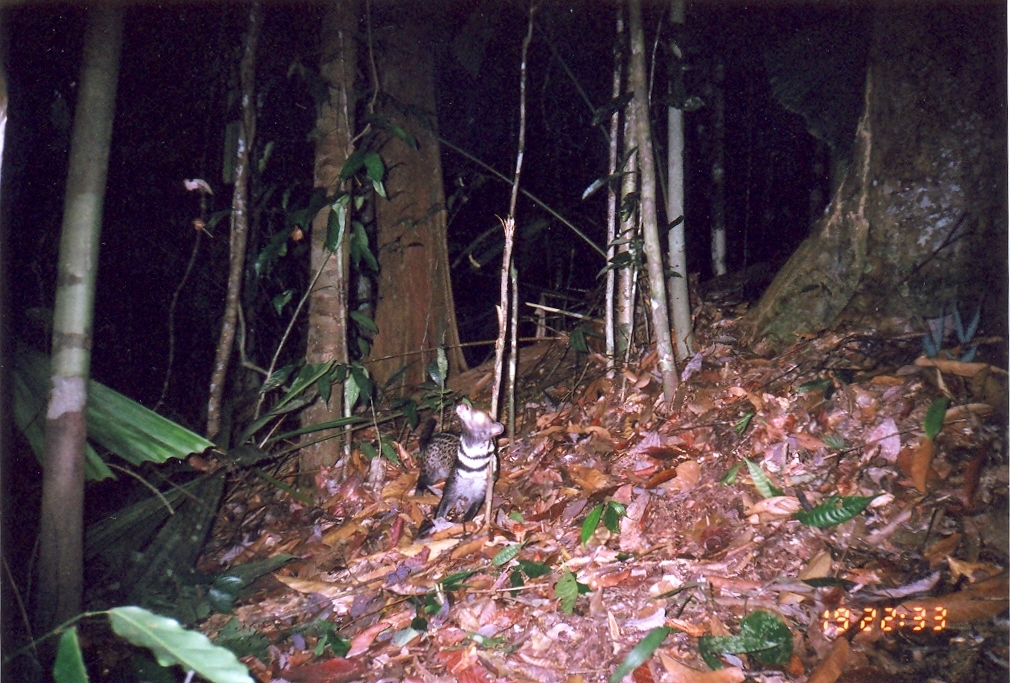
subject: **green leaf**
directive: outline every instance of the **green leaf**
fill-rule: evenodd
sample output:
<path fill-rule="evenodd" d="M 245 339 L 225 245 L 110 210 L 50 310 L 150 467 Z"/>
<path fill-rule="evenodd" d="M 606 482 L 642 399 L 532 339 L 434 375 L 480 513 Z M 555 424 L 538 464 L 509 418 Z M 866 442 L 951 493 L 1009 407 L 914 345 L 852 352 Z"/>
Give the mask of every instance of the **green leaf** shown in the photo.
<path fill-rule="evenodd" d="M 554 598 L 559 599 L 562 610 L 567 614 L 571 614 L 573 610 L 579 594 L 578 583 L 574 574 L 569 570 L 564 570 L 555 585 L 554 592 Z"/>
<path fill-rule="evenodd" d="M 613 533 L 619 533 L 620 518 L 626 514 L 626 506 L 615 501 L 608 501 L 603 513 L 603 521 L 606 528 Z"/>
<path fill-rule="evenodd" d="M 372 444 L 367 442 L 361 442 L 359 446 L 363 456 L 369 461 L 375 458 L 378 454 Z"/>
<path fill-rule="evenodd" d="M 730 485 L 736 482 L 739 471 L 743 464 L 744 463 L 736 462 L 720 480 L 720 483 L 724 485 Z"/>
<path fill-rule="evenodd" d="M 507 546 L 496 554 L 492 559 L 492 565 L 496 567 L 502 566 L 506 564 L 516 557 L 524 545 L 520 543 Z"/>
<path fill-rule="evenodd" d="M 295 369 L 295 365 L 288 365 L 273 371 L 264 382 L 260 389 L 260 394 L 264 394 L 283 385 L 287 380 Z"/>
<path fill-rule="evenodd" d="M 383 455 L 387 460 L 395 465 L 400 465 L 398 454 L 389 439 L 380 441 L 380 449 Z"/>
<path fill-rule="evenodd" d="M 752 412 L 747 412 L 736 422 L 734 429 L 738 435 L 742 436 L 749 426 L 750 423 L 755 414 Z"/>
<path fill-rule="evenodd" d="M 286 255 L 288 246 L 288 241 L 291 235 L 290 230 L 281 230 L 273 235 L 266 246 L 257 256 L 253 264 L 254 272 L 259 278 L 268 272 L 272 264 L 278 259 Z"/>
<path fill-rule="evenodd" d="M 520 588 L 524 586 L 525 582 L 523 578 L 523 573 L 517 568 L 511 571 L 509 576 L 511 588 Z"/>
<path fill-rule="evenodd" d="M 580 535 L 580 544 L 585 545 L 592 536 L 598 525 L 603 512 L 603 504 L 598 504 L 590 511 L 583 523 Z"/>
<path fill-rule="evenodd" d="M 374 321 L 362 312 L 358 311 L 351 311 L 349 315 L 362 329 L 373 334 L 377 334 L 379 330 Z"/>
<path fill-rule="evenodd" d="M 381 157 L 373 151 L 367 151 L 363 158 L 367 176 L 374 182 L 381 182 L 384 176 L 385 168 Z"/>
<path fill-rule="evenodd" d="M 826 391 L 831 384 L 831 379 L 819 379 L 807 382 L 800 385 L 795 390 L 797 394 L 801 394 L 810 393 L 816 391 Z"/>
<path fill-rule="evenodd" d="M 134 645 L 150 649 L 161 666 L 179 665 L 185 670 L 192 670 L 213 683 L 254 683 L 245 667 L 232 652 L 222 647 L 215 646 L 201 633 L 184 629 L 175 620 L 160 616 L 139 607 L 127 606 L 114 608 L 108 611 L 110 623 L 115 633 Z"/>
<path fill-rule="evenodd" d="M 845 440 L 841 437 L 835 434 L 829 434 L 824 437 L 824 443 L 831 449 L 837 451 L 845 450 L 846 447 Z"/>
<path fill-rule="evenodd" d="M 384 184 L 382 182 L 373 180 L 372 183 L 373 188 L 377 195 L 385 199 L 389 199 L 388 198 Z"/>
<path fill-rule="evenodd" d="M 294 289 L 287 289 L 273 298 L 271 303 L 277 315 L 281 315 L 285 306 L 291 301 L 294 293 Z"/>
<path fill-rule="evenodd" d="M 569 337 L 569 346 L 575 351 L 579 353 L 588 353 L 589 351 L 586 340 L 586 332 L 580 327 L 572 332 Z"/>
<path fill-rule="evenodd" d="M 518 559 L 517 562 L 519 568 L 526 577 L 533 579 L 548 575 L 552 573 L 551 567 L 544 563 Z"/>
<path fill-rule="evenodd" d="M 667 627 L 658 627 L 653 629 L 631 650 L 608 680 L 608 683 L 619 683 L 625 677 L 647 661 L 662 642 L 673 630 Z"/>
<path fill-rule="evenodd" d="M 465 571 L 456 572 L 447 576 L 439 582 L 445 592 L 452 592 L 461 588 L 466 580 L 478 571 L 474 570 L 463 570 Z"/>
<path fill-rule="evenodd" d="M 376 261 L 369 247 L 369 242 L 367 234 L 363 225 L 355 220 L 350 237 L 350 255 L 356 267 L 363 261 L 368 268 L 373 272 L 377 273 L 379 269 Z"/>
<path fill-rule="evenodd" d="M 704 636 L 699 639 L 699 652 L 711 669 L 722 669 L 722 664 L 718 657 L 719 654 L 751 654 L 764 663 L 775 665 L 781 665 L 787 663 L 791 657 L 793 645 L 792 636 L 787 625 L 778 616 L 763 610 L 757 610 L 741 620 L 739 636 Z"/>
<path fill-rule="evenodd" d="M 747 458 L 743 458 L 747 466 L 752 480 L 759 493 L 765 498 L 769 498 L 783 495 L 783 492 L 774 485 L 760 466 L 753 462 Z"/>
<path fill-rule="evenodd" d="M 353 176 L 361 169 L 365 162 L 365 156 L 369 151 L 359 148 L 353 152 L 345 161 L 340 174 L 340 182 L 345 181 Z"/>
<path fill-rule="evenodd" d="M 932 442 L 942 429 L 949 401 L 948 397 L 941 397 L 932 402 L 927 411 L 924 421 L 924 429 L 926 437 Z"/>
<path fill-rule="evenodd" d="M 88 677 L 77 635 L 76 627 L 71 627 L 64 632 L 60 639 L 56 658 L 53 670 L 53 677 L 56 683 L 87 683 Z"/>
<path fill-rule="evenodd" d="M 347 207 L 351 196 L 345 193 L 337 197 L 330 206 L 330 211 L 327 221 L 327 233 L 324 248 L 330 252 L 335 252 L 338 248 L 343 239 L 346 229 L 346 222 L 348 214 Z"/>
<path fill-rule="evenodd" d="M 856 496 L 842 497 L 834 496 L 808 511 L 799 511 L 793 516 L 805 525 L 822 528 L 839 524 L 851 519 L 863 511 L 876 496 Z"/>
<path fill-rule="evenodd" d="M 344 382 L 344 407 L 349 410 L 354 408 L 361 393 L 361 390 L 356 380 L 352 377 L 347 377 Z"/>
<path fill-rule="evenodd" d="M 444 384 L 445 378 L 447 378 L 449 366 L 444 346 L 440 345 L 437 350 L 437 356 L 436 360 L 439 373 L 443 379 L 440 384 Z"/>

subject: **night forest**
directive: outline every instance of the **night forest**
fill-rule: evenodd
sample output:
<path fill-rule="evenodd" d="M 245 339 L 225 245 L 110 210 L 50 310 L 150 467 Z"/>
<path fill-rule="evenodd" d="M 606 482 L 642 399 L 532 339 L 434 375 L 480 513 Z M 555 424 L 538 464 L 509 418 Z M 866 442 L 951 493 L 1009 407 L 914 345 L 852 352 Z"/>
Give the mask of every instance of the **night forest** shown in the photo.
<path fill-rule="evenodd" d="M 90 332 L 90 378 L 200 437 L 210 449 L 137 464 L 87 433 L 115 477 L 86 483 L 78 532 L 86 535 L 81 610 L 140 604 L 231 649 L 257 680 L 560 680 L 689 679 L 718 660 L 759 680 L 803 680 L 831 658 L 852 674 L 922 676 L 910 653 L 920 648 L 955 680 L 998 680 L 1006 675 L 1006 637 L 985 630 L 1007 603 L 1007 143 L 1006 6 L 1000 3 L 687 2 L 682 25 L 657 1 L 640 7 L 663 283 L 687 288 L 690 330 L 672 328 L 676 366 L 668 371 L 655 316 L 654 254 L 640 231 L 648 205 L 638 147 L 622 127 L 633 108 L 627 4 L 591 0 L 528 5 L 515 1 L 323 3 L 125 3 Z M 68 174 L 90 11 L 76 4 L 18 3 L 0 9 L 6 104 L 0 194 L 3 294 L 2 450 L 4 657 L 60 623 L 37 616 L 43 473 L 24 421 L 48 428 L 43 398 L 24 409 L 23 360 L 52 354 Z M 420 553 L 438 497 L 412 488 L 428 442 L 415 438 L 430 415 L 445 432 L 466 432 L 451 407 L 464 398 L 502 423 L 492 518 L 443 530 Z M 903 642 L 890 665 L 872 651 L 888 633 L 843 653 L 819 616 L 841 606 L 871 604 L 860 579 L 951 610 L 951 623 L 976 630 L 972 656 L 951 664 L 950 631 Z M 90 680 L 146 680 L 143 666 L 114 619 L 78 622 Z M 519 348 L 514 420 L 495 368 L 506 217 L 515 191 L 513 324 Z M 162 511 L 99 552 L 93 535 L 151 498 L 180 488 L 176 528 L 201 529 L 186 545 Z M 720 591 L 755 591 L 753 607 L 677 598 L 720 562 L 739 583 L 707 579 Z M 348 75 L 347 142 L 331 146 L 325 111 L 340 111 L 326 65 L 340 62 Z M 825 579 L 785 608 L 746 583 L 804 574 Z M 607 320 L 618 273 L 629 273 L 630 327 L 615 353 Z M 319 273 L 341 270 L 336 322 L 319 323 Z M 55 649 L 3 661 L 7 675 L 43 680 Z M 682 112 L 682 188 L 669 185 L 673 111 Z M 235 197 L 243 186 L 246 250 L 234 268 Z M 230 290 L 237 295 L 234 347 L 219 361 Z M 253 567 L 222 604 L 210 587 L 242 566 Z M 684 272 L 671 265 L 667 234 L 682 229 Z M 607 215 L 638 227 L 616 241 Z M 324 251 L 344 210 L 340 249 Z M 170 662 L 217 681 L 183 655 Z M 761 560 L 748 566 L 734 554 L 747 545 Z M 710 616 L 730 625 L 726 633 L 699 627 Z M 902 523 L 909 539 L 883 535 Z M 823 554 L 833 571 L 811 572 Z M 757 632 L 775 646 L 752 647 Z"/>

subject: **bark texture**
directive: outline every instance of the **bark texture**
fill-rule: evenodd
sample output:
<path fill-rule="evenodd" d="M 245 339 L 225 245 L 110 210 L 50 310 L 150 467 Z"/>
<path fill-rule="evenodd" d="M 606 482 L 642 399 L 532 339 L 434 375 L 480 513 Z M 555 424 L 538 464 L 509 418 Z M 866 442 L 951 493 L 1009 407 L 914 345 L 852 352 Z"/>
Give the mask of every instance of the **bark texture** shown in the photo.
<path fill-rule="evenodd" d="M 964 312 L 984 301 L 986 308 L 1006 315 L 1006 112 L 1005 9 L 930 5 L 929 11 L 910 5 L 879 11 L 875 19 L 865 90 L 865 108 L 858 127 L 853 161 L 826 214 L 779 274 L 747 320 L 751 339 L 767 338 L 773 344 L 793 341 L 796 333 L 813 333 L 846 319 L 885 328 L 916 317 L 937 317 L 957 302 Z"/>
<path fill-rule="evenodd" d="M 408 386 L 424 382 L 426 368 L 440 345 L 445 345 L 451 375 L 467 369 L 460 349 L 448 266 L 445 201 L 435 111 L 433 40 L 428 16 L 413 13 L 405 6 L 398 6 L 394 19 L 377 35 L 378 67 L 382 92 L 390 97 L 380 113 L 412 134 L 421 146 L 416 151 L 399 139 L 390 140 L 381 153 L 389 173 L 386 186 L 390 201 L 377 200 L 378 249 L 379 271 L 375 322 L 379 330 L 372 348 L 370 370 L 381 387 L 401 366 L 408 366 L 401 381 Z M 424 122 L 417 114 L 424 111 Z"/>
<path fill-rule="evenodd" d="M 74 118 L 61 239 L 53 327 L 52 364 L 52 386 L 46 413 L 43 485 L 39 539 L 38 578 L 35 611 L 35 634 L 42 634 L 80 612 L 83 582 L 83 514 L 87 392 L 91 355 L 94 296 L 109 153 L 115 107 L 122 36 L 122 8 L 99 5 L 89 13 L 84 48 L 80 90 Z"/>
<path fill-rule="evenodd" d="M 251 151 L 255 138 L 256 111 L 255 98 L 255 75 L 256 49 L 262 24 L 263 9 L 260 1 L 254 0 L 250 10 L 247 30 L 240 67 L 242 124 L 240 128 L 235 165 L 235 184 L 232 203 L 229 250 L 229 273 L 224 313 L 211 377 L 207 413 L 207 437 L 213 441 L 218 437 L 221 425 L 221 408 L 225 385 L 233 350 L 243 277 L 245 267 L 249 225 L 249 186 L 252 158 Z M 220 439 L 227 448 L 230 435 L 224 434 Z"/>
<path fill-rule="evenodd" d="M 350 0 L 328 3 L 323 19 L 320 75 L 327 85 L 329 96 L 319 109 L 316 127 L 317 142 L 314 175 L 315 186 L 334 196 L 338 191 L 339 176 L 344 163 L 353 150 L 356 63 L 357 59 L 357 3 Z M 348 362 L 347 327 L 348 276 L 349 262 L 346 233 L 336 252 L 331 254 L 324 248 L 331 208 L 326 207 L 316 216 L 312 224 L 311 269 L 313 274 L 323 269 L 310 294 L 306 357 L 307 363 Z M 335 437 L 337 429 L 305 435 L 308 444 L 300 452 L 301 471 L 310 472 L 335 463 L 340 455 L 340 441 Z M 342 416 L 342 390 L 335 386 L 328 403 L 318 400 L 302 412 L 302 425 L 316 424 L 337 419 Z"/>

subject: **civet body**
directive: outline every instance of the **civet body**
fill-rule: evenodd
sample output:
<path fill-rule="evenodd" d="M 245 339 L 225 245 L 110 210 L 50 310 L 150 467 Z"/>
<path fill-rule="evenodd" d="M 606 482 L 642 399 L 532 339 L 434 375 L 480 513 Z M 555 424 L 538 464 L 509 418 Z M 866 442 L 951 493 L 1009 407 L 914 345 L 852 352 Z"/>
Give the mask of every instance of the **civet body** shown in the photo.
<path fill-rule="evenodd" d="M 462 433 L 458 435 L 448 432 L 433 433 L 434 421 L 430 420 L 420 437 L 421 453 L 421 468 L 416 489 L 417 495 L 426 489 L 431 490 L 431 486 L 440 479 L 446 479 L 441 500 L 434 515 L 435 519 L 455 518 L 461 521 L 468 521 L 476 515 L 485 497 L 489 466 L 497 473 L 497 463 L 495 453 L 495 437 L 503 432 L 504 427 L 484 412 L 461 403 L 455 409 L 461 421 Z M 424 524 L 418 534 L 425 533 L 431 524 Z"/>

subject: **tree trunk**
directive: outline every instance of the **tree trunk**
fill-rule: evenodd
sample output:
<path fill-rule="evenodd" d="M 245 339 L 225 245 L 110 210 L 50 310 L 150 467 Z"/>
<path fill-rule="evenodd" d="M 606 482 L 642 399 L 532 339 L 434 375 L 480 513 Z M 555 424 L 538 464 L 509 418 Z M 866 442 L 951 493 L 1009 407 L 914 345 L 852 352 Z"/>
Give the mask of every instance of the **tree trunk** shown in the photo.
<path fill-rule="evenodd" d="M 87 385 L 90 368 L 95 285 L 109 152 L 115 106 L 122 35 L 122 9 L 100 4 L 90 11 L 86 31 L 80 86 L 72 135 L 58 268 L 58 279 L 54 313 L 51 369 L 52 385 L 45 422 L 45 447 L 35 622 L 35 634 L 42 634 L 80 612 L 82 588 L 84 465 L 87 426 L 86 421 Z"/>
<path fill-rule="evenodd" d="M 668 409 L 672 406 L 678 385 L 678 379 L 671 337 L 666 296 L 663 261 L 657 222 L 656 177 L 649 114 L 644 41 L 640 0 L 629 0 L 629 26 L 631 45 L 630 80 L 633 85 L 635 94 L 633 104 L 635 108 L 639 166 L 641 170 L 641 197 L 640 208 L 643 220 L 643 235 L 649 276 L 651 317 L 654 323 L 660 372 L 663 379 L 664 397 Z"/>
<path fill-rule="evenodd" d="M 618 272 L 615 306 L 615 355 L 624 362 L 634 337 L 635 287 L 639 272 L 635 259 L 630 259 Z M 638 176 L 637 155 L 632 153 L 637 144 L 635 138 L 636 122 L 634 102 L 630 102 L 625 109 L 623 137 L 623 153 L 627 161 L 623 173 L 620 191 L 621 206 L 626 207 L 625 202 L 636 193 Z M 621 224 L 617 249 L 618 255 L 629 252 L 634 239 L 638 236 L 639 210 L 621 211 Z M 628 82 L 629 92 L 634 91 Z"/>
<path fill-rule="evenodd" d="M 377 361 L 368 366 L 380 387 L 402 366 L 408 366 L 401 381 L 407 385 L 421 384 L 425 378 L 425 369 L 439 346 L 445 346 L 451 375 L 467 369 L 459 344 L 448 265 L 445 203 L 435 110 L 433 43 L 429 18 L 423 14 L 413 15 L 406 6 L 396 5 L 396 16 L 381 35 L 377 35 L 378 66 L 381 90 L 396 101 L 396 106 L 386 105 L 381 114 L 413 135 L 421 147 L 414 151 L 400 139 L 393 139 L 383 148 L 382 155 L 389 172 L 386 186 L 390 201 L 377 201 L 379 272 L 375 321 L 378 328 L 370 356 Z M 427 123 L 403 113 L 408 107 L 427 113 Z"/>
<path fill-rule="evenodd" d="M 713 155 L 711 177 L 713 186 L 712 193 L 711 264 L 713 276 L 725 275 L 727 271 L 726 264 L 726 219 L 725 190 L 725 125 L 724 64 L 717 56 L 712 77 L 712 115 Z"/>
<path fill-rule="evenodd" d="M 877 13 L 865 90 L 865 108 L 859 124 L 853 161 L 825 216 L 785 266 L 747 320 L 751 340 L 767 336 L 771 342 L 791 342 L 795 334 L 816 332 L 844 319 L 860 320 L 861 325 L 882 325 L 919 316 L 935 318 L 955 303 L 973 309 L 989 292 L 993 314 L 1006 315 L 1006 179 L 1005 78 L 1003 21 L 973 8 L 933 6 L 928 10 L 901 7 Z"/>
<path fill-rule="evenodd" d="M 213 441 L 219 434 L 221 422 L 221 404 L 233 350 L 243 276 L 245 268 L 248 233 L 248 197 L 252 158 L 251 151 L 255 136 L 256 113 L 255 94 L 255 74 L 256 48 L 262 21 L 262 6 L 259 0 L 254 0 L 250 10 L 247 32 L 240 67 L 242 124 L 239 132 L 235 166 L 235 185 L 232 203 L 229 254 L 229 273 L 224 312 L 210 384 L 207 417 L 207 437 Z M 227 443 L 229 435 L 225 434 L 223 438 Z"/>
<path fill-rule="evenodd" d="M 684 361 L 694 352 L 694 341 L 688 289 L 685 231 L 684 192 L 684 147 L 683 110 L 674 106 L 668 106 L 668 166 L 667 219 L 671 225 L 668 229 L 668 244 L 670 268 L 673 274 L 668 282 L 668 293 L 671 319 L 677 356 Z M 671 0 L 670 28 L 673 37 L 671 41 L 672 87 L 674 95 L 684 92 L 680 53 L 682 48 L 678 43 L 684 22 L 684 0 Z"/>
<path fill-rule="evenodd" d="M 356 66 L 357 62 L 357 3 L 351 0 L 327 4 L 322 25 L 322 52 L 320 74 L 328 89 L 328 99 L 320 106 L 316 126 L 317 141 L 315 165 L 315 186 L 334 196 L 339 189 L 339 176 L 344 163 L 353 150 Z M 311 273 L 324 269 L 310 295 L 306 363 L 319 363 L 333 361 L 346 364 L 349 360 L 347 340 L 348 258 L 348 232 L 332 255 L 325 247 L 330 208 L 326 207 L 316 216 L 312 224 Z M 301 471 L 311 472 L 336 463 L 340 456 L 340 440 L 335 437 L 337 430 L 306 434 L 306 441 L 314 442 L 300 450 Z M 336 420 L 342 416 L 342 391 L 334 390 L 328 403 L 318 400 L 302 412 L 302 425 L 308 425 Z"/>

